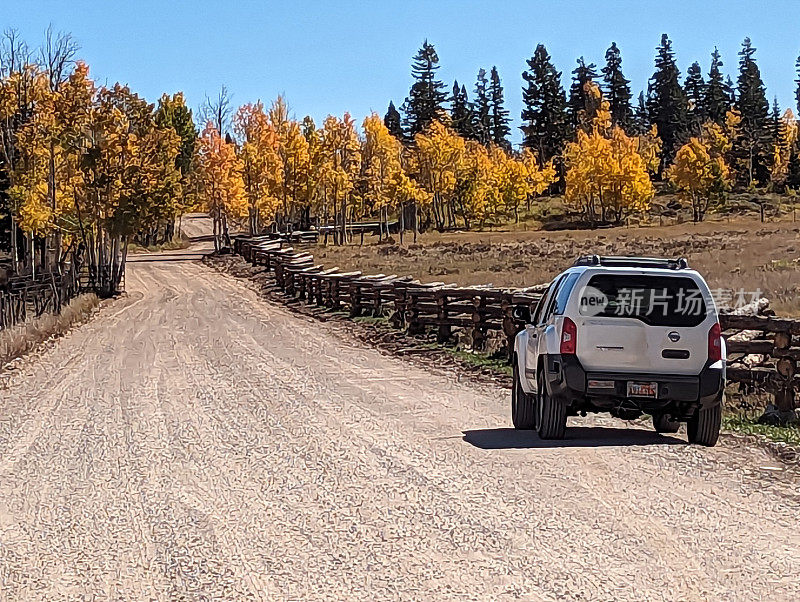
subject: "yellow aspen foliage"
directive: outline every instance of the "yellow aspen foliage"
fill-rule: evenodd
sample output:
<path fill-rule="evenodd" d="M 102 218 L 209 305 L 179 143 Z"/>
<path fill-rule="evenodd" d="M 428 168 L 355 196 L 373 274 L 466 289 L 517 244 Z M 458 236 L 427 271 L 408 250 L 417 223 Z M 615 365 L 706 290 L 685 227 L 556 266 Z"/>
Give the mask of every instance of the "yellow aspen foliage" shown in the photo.
<path fill-rule="evenodd" d="M 798 128 L 797 121 L 791 109 L 787 108 L 780 120 L 778 134 L 774 144 L 773 153 L 773 159 L 771 169 L 771 179 L 774 184 L 782 185 L 785 181 L 788 174 L 789 161 L 791 152 L 797 142 L 798 132 Z"/>
<path fill-rule="evenodd" d="M 703 140 L 694 137 L 678 150 L 673 164 L 667 171 L 667 176 L 672 184 L 677 188 L 681 197 L 692 205 L 694 221 L 702 221 L 712 200 L 722 198 L 729 181 L 729 170 L 722 156 L 714 156 L 709 147 Z"/>
<path fill-rule="evenodd" d="M 606 103 L 601 96 L 598 102 L 599 87 L 590 82 L 587 90 L 599 108 L 595 113 L 591 131 L 578 130 L 576 141 L 567 145 L 564 154 L 565 163 L 567 168 L 565 197 L 567 202 L 583 212 L 589 220 L 594 221 L 599 216 L 604 221 L 610 217 L 619 222 L 626 213 L 647 211 L 654 192 L 648 173 L 646 161 L 640 153 L 641 141 L 630 137 L 619 127 L 609 128 Z"/>
<path fill-rule="evenodd" d="M 593 222 L 599 216 L 603 221 L 611 217 L 618 221 L 627 213 L 647 211 L 654 192 L 644 160 L 638 152 L 636 140 L 627 136 L 619 127 L 613 127 L 610 138 L 605 137 L 597 130 L 590 133 L 579 131 L 577 141 L 569 144 L 565 150 L 566 174 L 566 201 L 582 212 Z"/>
<path fill-rule="evenodd" d="M 282 176 L 279 181 L 280 185 L 280 197 L 282 204 L 282 218 L 291 219 L 293 212 L 298 209 L 298 205 L 306 188 L 310 160 L 308 142 L 303 134 L 300 124 L 293 120 L 289 120 L 279 129 L 278 140 L 279 138 L 278 151 L 282 167 Z"/>
<path fill-rule="evenodd" d="M 399 199 L 397 195 L 397 184 L 405 184 L 397 177 L 402 171 L 401 157 L 403 145 L 391 134 L 380 116 L 373 112 L 363 120 L 364 138 L 362 152 L 363 190 L 372 205 L 372 209 L 377 211 L 382 223 L 388 222 L 389 211 L 395 209 Z"/>
<path fill-rule="evenodd" d="M 502 177 L 501 171 L 502 167 L 498 165 L 485 146 L 476 141 L 466 141 L 463 151 L 459 155 L 459 159 L 454 176 L 454 188 L 465 224 L 468 229 L 473 219 L 483 225 L 485 221 L 495 214 L 499 204 L 498 185 L 498 179 Z"/>
<path fill-rule="evenodd" d="M 662 147 L 662 142 L 657 132 L 657 128 L 654 124 L 649 131 L 636 137 L 637 151 L 641 157 L 649 174 L 653 175 L 657 173 L 659 169 Z"/>
<path fill-rule="evenodd" d="M 283 96 L 278 96 L 271 106 L 267 115 L 268 121 L 277 136 L 277 151 L 280 161 L 281 171 L 275 195 L 279 202 L 278 221 L 282 223 L 293 221 L 297 214 L 305 212 L 308 206 L 309 183 L 308 183 L 311 158 L 309 154 L 309 143 L 304 126 L 290 118 L 288 106 Z"/>
<path fill-rule="evenodd" d="M 310 116 L 306 116 L 301 125 L 304 136 L 308 144 L 308 153 L 309 159 L 307 176 L 305 180 L 305 188 L 302 198 L 304 225 L 308 228 L 309 224 L 311 211 L 316 209 L 319 214 L 321 207 L 320 201 L 322 194 L 321 175 L 323 167 L 323 157 L 321 139 L 321 131 L 317 129 L 314 121 Z"/>
<path fill-rule="evenodd" d="M 247 218 L 249 210 L 242 173 L 242 164 L 233 145 L 225 141 L 210 121 L 200 136 L 195 167 L 199 197 L 205 209 L 213 218 L 215 247 L 220 248 L 222 244 L 229 244 L 229 222 L 237 223 Z"/>
<path fill-rule="evenodd" d="M 531 195 L 539 195 L 549 188 L 556 180 L 557 174 L 552 160 L 540 166 L 539 161 L 535 153 L 526 148 L 522 152 L 521 156 L 519 159 L 525 166 Z"/>
<path fill-rule="evenodd" d="M 13 80 L 23 77 L 29 77 L 30 85 L 27 89 L 28 100 L 30 104 L 29 117 L 17 133 L 15 143 L 17 151 L 16 162 L 9 194 L 12 206 L 18 212 L 18 226 L 27 233 L 39 236 L 48 235 L 54 227 L 54 215 L 56 209 L 52 200 L 50 157 L 55 140 L 57 125 L 54 95 L 51 91 L 45 74 L 37 69 L 24 74 L 20 73 L 10 79 L 12 87 L 17 87 L 19 82 Z"/>
<path fill-rule="evenodd" d="M 451 208 L 457 182 L 457 175 L 466 151 L 466 141 L 438 120 L 433 120 L 426 129 L 415 136 L 416 152 L 416 163 L 418 170 L 418 180 L 424 189 L 430 194 L 431 207 L 437 227 L 444 227 L 447 210 Z"/>
<path fill-rule="evenodd" d="M 346 243 L 346 227 L 352 194 L 361 166 L 361 144 L 356 131 L 354 122 L 349 113 L 345 113 L 342 119 L 328 115 L 323 124 L 320 143 L 320 152 L 322 153 L 321 184 L 325 201 L 325 212 L 327 217 L 327 203 L 331 202 L 334 216 L 339 226 L 335 231 L 334 241 L 340 244 Z"/>
<path fill-rule="evenodd" d="M 713 157 L 727 157 L 733 148 L 733 141 L 737 135 L 737 132 L 741 117 L 736 109 L 732 109 L 726 112 L 726 118 L 724 124 L 719 124 L 712 121 L 707 121 L 702 125 L 700 138 L 708 148 L 709 154 Z"/>
<path fill-rule="evenodd" d="M 233 121 L 234 131 L 240 140 L 239 155 L 242 165 L 242 177 L 248 204 L 248 226 L 251 234 L 259 233 L 263 225 L 273 220 L 280 205 L 279 196 L 282 192 L 283 174 L 283 161 L 279 151 L 279 137 L 273 125 L 264 110 L 263 103 L 241 105 L 234 116 Z"/>
<path fill-rule="evenodd" d="M 610 141 L 611 145 L 612 167 L 605 196 L 608 207 L 616 221 L 620 221 L 625 214 L 632 212 L 643 213 L 649 210 L 651 200 L 655 192 L 644 161 L 638 151 L 638 145 L 636 140 L 626 135 L 620 127 L 614 127 L 611 131 Z"/>
<path fill-rule="evenodd" d="M 607 134 L 611 127 L 611 118 L 610 105 L 608 101 L 604 99 L 600 88 L 594 81 L 586 81 L 583 86 L 586 96 L 586 108 L 580 111 L 579 121 L 586 130 L 598 129 L 602 134 Z"/>

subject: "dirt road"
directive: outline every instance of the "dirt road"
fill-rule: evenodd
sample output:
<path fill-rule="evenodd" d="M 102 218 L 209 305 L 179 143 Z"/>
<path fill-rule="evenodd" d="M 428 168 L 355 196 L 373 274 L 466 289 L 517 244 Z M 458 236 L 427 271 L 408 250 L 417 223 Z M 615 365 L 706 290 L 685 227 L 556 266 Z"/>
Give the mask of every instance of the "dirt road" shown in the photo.
<path fill-rule="evenodd" d="M 258 299 L 252 290 L 197 263 L 191 250 L 138 258 L 130 265 L 127 281 L 130 296 L 4 377 L 0 415 L 0 599 L 229 600 L 337 599 L 718 600 L 800 600 L 800 496 L 797 475 L 758 450 L 747 450 L 729 443 L 707 450 L 610 420 L 576 419 L 566 441 L 549 444 L 509 430 L 507 391 L 471 386 L 357 345 L 335 326 L 319 323 Z"/>

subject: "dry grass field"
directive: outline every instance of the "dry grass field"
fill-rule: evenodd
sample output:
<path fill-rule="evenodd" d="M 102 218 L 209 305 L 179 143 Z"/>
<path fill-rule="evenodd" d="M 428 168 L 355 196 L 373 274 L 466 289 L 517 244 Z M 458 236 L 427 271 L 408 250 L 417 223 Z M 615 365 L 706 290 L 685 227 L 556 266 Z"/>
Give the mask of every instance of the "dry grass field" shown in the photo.
<path fill-rule="evenodd" d="M 760 290 L 771 302 L 776 312 L 783 315 L 800 315 L 800 221 L 794 222 L 790 215 L 780 220 L 774 219 L 763 223 L 755 216 L 725 218 L 696 224 L 692 223 L 549 232 L 524 230 L 519 226 L 476 232 L 424 233 L 413 244 L 409 236 L 402 247 L 396 239 L 379 243 L 376 238 L 368 238 L 363 246 L 356 244 L 343 247 L 320 246 L 312 251 L 318 260 L 326 265 L 361 270 L 367 273 L 389 273 L 414 275 L 424 281 L 440 281 L 465 285 L 483 283 L 519 287 L 545 282 L 572 263 L 577 256 L 588 253 L 615 255 L 683 256 L 706 277 L 711 288 L 752 291 Z"/>

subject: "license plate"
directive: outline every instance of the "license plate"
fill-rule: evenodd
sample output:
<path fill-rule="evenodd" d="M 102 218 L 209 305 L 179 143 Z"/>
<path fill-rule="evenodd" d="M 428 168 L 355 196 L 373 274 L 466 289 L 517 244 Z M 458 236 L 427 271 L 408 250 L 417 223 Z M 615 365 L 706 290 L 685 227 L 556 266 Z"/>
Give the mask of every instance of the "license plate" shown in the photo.
<path fill-rule="evenodd" d="M 645 397 L 656 398 L 658 390 L 658 383 L 654 382 L 639 382 L 629 381 L 627 385 L 627 393 L 629 397 Z"/>

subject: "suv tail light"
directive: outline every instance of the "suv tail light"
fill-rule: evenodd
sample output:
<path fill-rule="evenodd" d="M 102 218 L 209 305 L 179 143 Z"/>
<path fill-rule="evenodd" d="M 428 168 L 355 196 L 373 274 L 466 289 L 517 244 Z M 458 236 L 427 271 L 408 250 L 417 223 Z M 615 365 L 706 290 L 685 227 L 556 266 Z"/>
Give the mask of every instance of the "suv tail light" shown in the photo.
<path fill-rule="evenodd" d="M 569 317 L 565 317 L 563 321 L 560 345 L 560 354 L 576 354 L 576 349 L 577 329 L 576 325 Z"/>
<path fill-rule="evenodd" d="M 708 333 L 708 359 L 713 362 L 721 360 L 722 356 L 721 352 L 722 348 L 721 335 L 721 328 L 719 322 L 713 324 Z"/>

